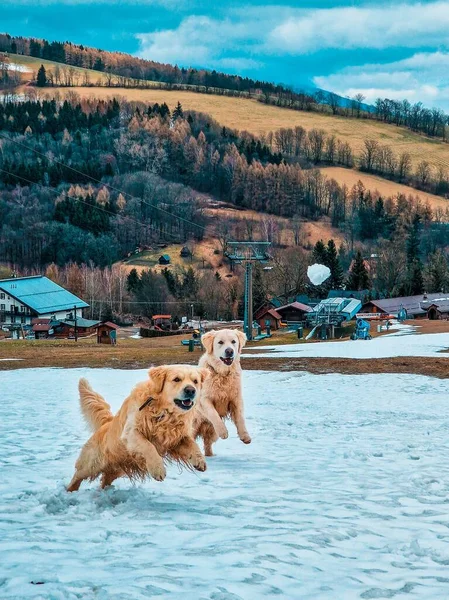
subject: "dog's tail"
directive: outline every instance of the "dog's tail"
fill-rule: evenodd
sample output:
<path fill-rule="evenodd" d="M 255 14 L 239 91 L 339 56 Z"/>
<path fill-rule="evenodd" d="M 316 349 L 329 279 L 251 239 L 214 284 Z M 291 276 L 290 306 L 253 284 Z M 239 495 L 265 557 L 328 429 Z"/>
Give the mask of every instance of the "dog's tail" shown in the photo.
<path fill-rule="evenodd" d="M 112 420 L 113 416 L 109 405 L 100 394 L 96 393 L 91 387 L 89 383 L 85 378 L 81 378 L 79 382 L 80 403 L 81 411 L 85 419 L 92 431 L 96 431 L 104 424 Z"/>

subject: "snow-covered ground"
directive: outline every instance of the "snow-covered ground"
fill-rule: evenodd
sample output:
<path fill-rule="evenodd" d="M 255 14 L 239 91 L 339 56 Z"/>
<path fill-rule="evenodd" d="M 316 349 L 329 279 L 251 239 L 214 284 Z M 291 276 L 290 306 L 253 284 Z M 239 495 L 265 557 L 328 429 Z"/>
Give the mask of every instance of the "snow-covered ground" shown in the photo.
<path fill-rule="evenodd" d="M 416 335 L 416 329 L 409 325 L 395 325 L 395 332 L 368 340 L 352 340 L 270 346 L 269 345 L 252 348 L 255 352 L 251 354 L 247 353 L 242 356 L 249 358 L 265 357 L 286 358 L 301 358 L 314 357 L 364 359 L 369 358 L 387 358 L 401 356 L 434 357 L 449 358 L 449 353 L 442 352 L 449 349 L 449 333 L 425 334 Z"/>
<path fill-rule="evenodd" d="M 32 69 L 24 65 L 22 65 L 15 63 L 5 63 L 6 67 L 7 70 L 11 70 L 12 71 L 28 73 L 28 72 L 32 72 Z"/>
<path fill-rule="evenodd" d="M 133 486 L 125 479 L 108 491 L 100 491 L 96 484 L 84 484 L 79 493 L 67 494 L 63 486 L 69 481 L 80 446 L 88 435 L 77 408 L 76 383 L 82 374 L 117 408 L 133 384 L 145 377 L 145 371 L 26 369 L 0 373 L 0 599 L 9 600 L 39 599 L 44 600 L 137 600 L 151 598 L 193 600 L 258 600 L 262 598 L 294 600 L 342 600 L 405 597 L 434 600 L 449 597 L 449 410 L 447 381 L 411 375 L 357 375 L 245 372 L 244 381 L 247 421 L 254 443 L 244 447 L 230 424 L 231 439 L 217 443 L 218 456 L 209 459 L 206 474 L 183 472 L 170 466 L 166 481 Z"/>

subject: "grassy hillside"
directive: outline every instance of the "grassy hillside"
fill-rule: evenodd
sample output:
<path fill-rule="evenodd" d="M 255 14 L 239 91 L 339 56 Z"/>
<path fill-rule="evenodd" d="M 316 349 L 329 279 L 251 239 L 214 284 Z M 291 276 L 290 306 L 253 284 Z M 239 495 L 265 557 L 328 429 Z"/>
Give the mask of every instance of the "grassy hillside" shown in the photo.
<path fill-rule="evenodd" d="M 382 196 L 393 196 L 399 194 L 405 195 L 407 197 L 411 196 L 419 198 L 422 203 L 429 203 L 433 210 L 440 209 L 444 211 L 449 208 L 449 201 L 439 196 L 417 190 L 411 187 L 387 180 L 377 176 L 364 173 L 355 170 L 338 167 L 325 167 L 320 170 L 329 177 L 334 179 L 341 185 L 346 184 L 349 188 L 361 181 L 364 184 L 365 188 L 373 191 L 377 190 Z"/>
<path fill-rule="evenodd" d="M 368 120 L 362 120 L 311 112 L 296 111 L 263 104 L 255 100 L 203 94 L 188 91 L 148 90 L 97 87 L 77 89 L 83 96 L 103 98 L 120 95 L 130 100 L 138 100 L 150 103 L 165 101 L 172 109 L 179 100 L 184 108 L 208 113 L 222 125 L 248 131 L 258 135 L 286 127 L 302 126 L 306 129 L 320 128 L 350 143 L 357 156 L 361 152 L 365 139 L 374 139 L 384 145 L 389 145 L 397 155 L 406 152 L 410 153 L 414 167 L 424 159 L 436 168 L 440 166 L 449 170 L 449 144 L 414 133 L 405 128 Z M 60 93 L 68 92 L 66 88 L 59 88 Z M 51 94 L 54 90 L 48 88 L 47 93 Z"/>
<path fill-rule="evenodd" d="M 52 73 L 57 67 L 61 70 L 74 69 L 78 77 L 78 84 L 81 85 L 85 77 L 86 77 L 90 85 L 100 84 L 101 85 L 106 82 L 106 75 L 98 71 L 78 67 L 74 67 L 39 58 L 14 54 L 9 54 L 10 62 L 14 65 L 20 65 L 27 69 L 22 75 L 22 79 L 25 81 L 31 80 L 42 64 L 48 73 Z"/>

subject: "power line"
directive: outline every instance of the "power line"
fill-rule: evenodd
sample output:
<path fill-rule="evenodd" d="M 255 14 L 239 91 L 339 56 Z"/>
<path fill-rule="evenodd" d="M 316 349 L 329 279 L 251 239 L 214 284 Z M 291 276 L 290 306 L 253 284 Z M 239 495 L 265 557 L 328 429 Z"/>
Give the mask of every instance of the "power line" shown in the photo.
<path fill-rule="evenodd" d="M 117 214 L 96 204 L 91 204 L 80 198 L 71 197 L 71 200 L 82 203 L 90 207 L 116 217 L 117 217 Z M 4 169 L 0 168 L 0 172 L 2 172 L 10 176 L 14 177 L 27 183 L 33 185 L 44 187 L 40 182 L 36 182 L 28 179 L 20 175 L 15 174 L 8 171 Z M 132 221 L 143 227 L 160 233 L 159 229 L 154 226 L 150 224 L 141 222 L 133 217 L 126 215 L 124 218 L 130 219 Z M 176 235 L 168 232 L 164 232 L 163 234 L 171 237 L 176 240 L 180 239 Z M 46 190 L 58 195 L 61 193 L 52 188 L 47 188 L 46 186 Z"/>
<path fill-rule="evenodd" d="M 205 231 L 206 227 L 200 225 L 183 217 L 174 214 L 162 208 L 148 202 L 141 198 L 137 198 L 134 196 L 96 178 L 70 166 L 54 158 L 46 156 L 45 154 L 16 140 L 9 137 L 2 133 L 0 133 L 0 137 L 23 148 L 35 153 L 48 161 L 59 165 L 93 181 L 114 191 L 122 194 L 128 197 L 139 201 L 150 207 L 160 211 L 174 218 L 189 224 Z"/>

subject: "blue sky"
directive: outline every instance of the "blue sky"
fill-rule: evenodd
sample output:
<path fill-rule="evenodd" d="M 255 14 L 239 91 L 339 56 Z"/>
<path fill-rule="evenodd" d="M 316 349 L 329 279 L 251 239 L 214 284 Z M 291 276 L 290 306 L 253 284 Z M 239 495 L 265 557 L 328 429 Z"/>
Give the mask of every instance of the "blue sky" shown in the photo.
<path fill-rule="evenodd" d="M 307 0 L 301 1 L 285 0 L 255 1 L 143 0 L 131 2 L 123 0 L 0 0 L 0 30 L 13 34 L 71 41 L 110 50 L 119 50 L 162 62 L 215 69 L 296 86 L 316 85 L 348 97 L 360 92 L 371 102 L 377 97 L 404 98 L 449 110 L 449 1 L 396 2 Z"/>

